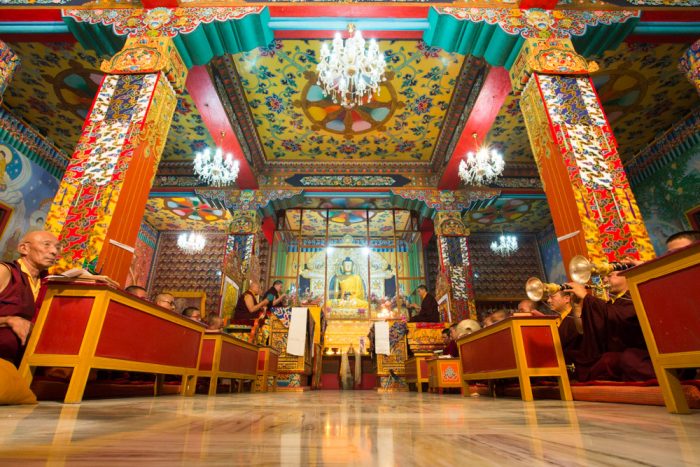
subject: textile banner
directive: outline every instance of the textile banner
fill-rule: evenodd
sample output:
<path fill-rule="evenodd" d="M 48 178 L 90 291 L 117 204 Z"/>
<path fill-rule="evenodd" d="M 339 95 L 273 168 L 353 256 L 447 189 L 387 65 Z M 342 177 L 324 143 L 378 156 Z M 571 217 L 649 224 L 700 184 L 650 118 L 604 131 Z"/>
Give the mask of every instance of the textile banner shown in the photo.
<path fill-rule="evenodd" d="M 291 311 L 291 317 L 289 327 L 286 353 L 290 355 L 300 356 L 304 356 L 305 351 L 308 309 L 300 307 L 293 307 Z"/>
<path fill-rule="evenodd" d="M 391 355 L 390 343 L 389 336 L 389 323 L 385 321 L 380 321 L 374 323 L 375 335 L 375 351 L 377 355 Z"/>

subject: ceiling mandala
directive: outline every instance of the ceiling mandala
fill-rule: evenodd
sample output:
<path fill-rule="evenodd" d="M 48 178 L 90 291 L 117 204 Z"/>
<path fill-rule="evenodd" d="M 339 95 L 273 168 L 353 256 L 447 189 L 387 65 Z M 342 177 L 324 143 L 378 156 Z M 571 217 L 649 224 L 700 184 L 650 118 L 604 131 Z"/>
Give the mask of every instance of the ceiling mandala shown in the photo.
<path fill-rule="evenodd" d="M 428 48 L 420 41 L 379 41 L 380 48 L 387 56 L 387 74 L 389 81 L 376 101 L 349 112 L 339 108 L 324 98 L 315 84 L 315 58 L 322 42 L 317 40 L 285 40 L 275 42 L 272 46 L 237 55 L 233 57 L 267 161 L 331 161 L 354 160 L 400 162 L 429 162 L 450 102 L 463 59 L 460 55 L 447 53 L 436 48 Z"/>
<path fill-rule="evenodd" d="M 155 198 L 150 198 L 147 203 L 144 219 L 159 231 L 176 230 L 213 230 L 226 231 L 231 221 L 231 216 L 227 210 L 214 207 L 204 202 L 198 196 L 177 196 L 179 197 Z"/>
<path fill-rule="evenodd" d="M 79 43 L 55 43 L 20 42 L 11 44 L 11 49 L 21 58 L 21 64 L 3 96 L 4 103 L 18 116 L 27 121 L 67 154 L 72 154 L 79 138 L 83 123 L 88 113 L 103 76 L 99 68 L 101 61 L 93 51 L 84 49 Z M 163 154 L 163 160 L 179 161 L 192 159 L 195 151 L 214 144 L 189 94 L 185 93 L 180 96 Z"/>

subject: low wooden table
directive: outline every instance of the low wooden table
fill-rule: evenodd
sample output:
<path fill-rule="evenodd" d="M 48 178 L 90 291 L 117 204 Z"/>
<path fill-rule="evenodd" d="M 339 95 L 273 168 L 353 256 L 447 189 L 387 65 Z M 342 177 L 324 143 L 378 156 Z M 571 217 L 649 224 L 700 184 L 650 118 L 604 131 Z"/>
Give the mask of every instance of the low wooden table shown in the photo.
<path fill-rule="evenodd" d="M 163 375 L 182 375 L 181 394 L 190 396 L 194 394 L 204 325 L 135 297 L 125 292 L 102 285 L 58 282 L 49 284 L 22 362 L 19 369 L 21 374 L 30 384 L 36 367 L 70 367 L 72 372 L 64 403 L 81 403 L 90 370 L 105 369 L 153 373 L 157 374 L 156 395 L 162 388 Z"/>
<path fill-rule="evenodd" d="M 279 352 L 271 347 L 259 347 L 258 352 L 258 360 L 254 390 L 256 392 L 277 392 L 277 385 Z"/>
<path fill-rule="evenodd" d="M 676 375 L 675 369 L 700 367 L 700 242 L 688 247 L 660 257 L 625 272 L 633 302 L 662 393 L 667 410 L 672 413 L 690 413 L 689 408 L 680 383 Z"/>
<path fill-rule="evenodd" d="M 561 400 L 572 400 L 571 390 L 562 351 L 555 317 L 530 317 L 526 318 L 509 318 L 463 337 L 457 340 L 462 368 L 462 395 L 469 396 L 468 381 L 508 378 L 518 378 L 520 383 L 521 396 L 524 401 L 533 401 L 530 377 L 557 377 Z"/>
<path fill-rule="evenodd" d="M 242 382 L 246 380 L 255 381 L 257 372 L 258 347 L 254 345 L 219 331 L 206 331 L 203 337 L 201 353 L 198 368 L 198 377 L 210 377 L 208 395 L 216 395 L 218 378 L 227 378 L 239 381 L 238 389 L 241 393 Z"/>
<path fill-rule="evenodd" d="M 406 381 L 410 389 L 410 384 L 415 384 L 418 392 L 422 394 L 423 390 L 422 385 L 429 382 L 429 371 L 426 359 L 435 357 L 433 353 L 416 353 L 414 356 L 408 359 L 405 364 Z"/>
<path fill-rule="evenodd" d="M 428 371 L 429 375 L 428 392 L 442 394 L 443 390 L 447 388 L 462 388 L 460 364 L 459 358 L 432 358 L 427 360 Z"/>

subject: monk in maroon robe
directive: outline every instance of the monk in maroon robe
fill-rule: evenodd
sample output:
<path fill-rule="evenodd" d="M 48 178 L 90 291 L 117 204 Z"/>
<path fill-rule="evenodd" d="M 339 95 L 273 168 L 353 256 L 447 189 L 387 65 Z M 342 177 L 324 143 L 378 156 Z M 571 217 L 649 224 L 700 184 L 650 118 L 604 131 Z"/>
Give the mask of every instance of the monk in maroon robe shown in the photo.
<path fill-rule="evenodd" d="M 602 280 L 610 286 L 611 300 L 605 301 L 588 294 L 584 286 L 574 283 L 569 283 L 573 292 L 582 302 L 579 318 L 583 333 L 578 349 L 568 353 L 576 368 L 576 373 L 578 381 L 601 380 L 630 381 L 641 381 L 656 378 L 638 319 L 628 290 L 626 278 L 614 272 Z"/>
<path fill-rule="evenodd" d="M 0 357 L 9 361 L 19 366 L 28 337 L 31 331 L 33 319 L 38 305 L 37 301 L 41 284 L 41 280 L 46 274 L 46 270 L 55 263 L 59 252 L 58 241 L 54 235 L 48 232 L 37 231 L 26 234 L 21 240 L 18 247 L 21 258 L 12 263 L 0 262 Z"/>

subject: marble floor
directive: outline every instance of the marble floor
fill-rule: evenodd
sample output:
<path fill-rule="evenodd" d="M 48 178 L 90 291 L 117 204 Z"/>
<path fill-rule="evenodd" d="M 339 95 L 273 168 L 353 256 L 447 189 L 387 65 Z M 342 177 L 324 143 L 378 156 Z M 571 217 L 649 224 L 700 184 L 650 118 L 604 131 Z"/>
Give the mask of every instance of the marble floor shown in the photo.
<path fill-rule="evenodd" d="M 370 391 L 345 392 L 319 391 L 303 393 L 239 394 L 185 398 L 177 396 L 89 401 L 74 406 L 43 402 L 36 406 L 0 407 L 0 465 L 145 465 L 273 465 L 296 466 L 321 465 L 407 466 L 518 465 L 700 465 L 700 413 L 673 416 L 660 407 L 577 402 L 569 403 L 545 400 L 527 404 L 515 399 L 465 398 L 460 396 L 408 393 L 380 394 Z"/>

